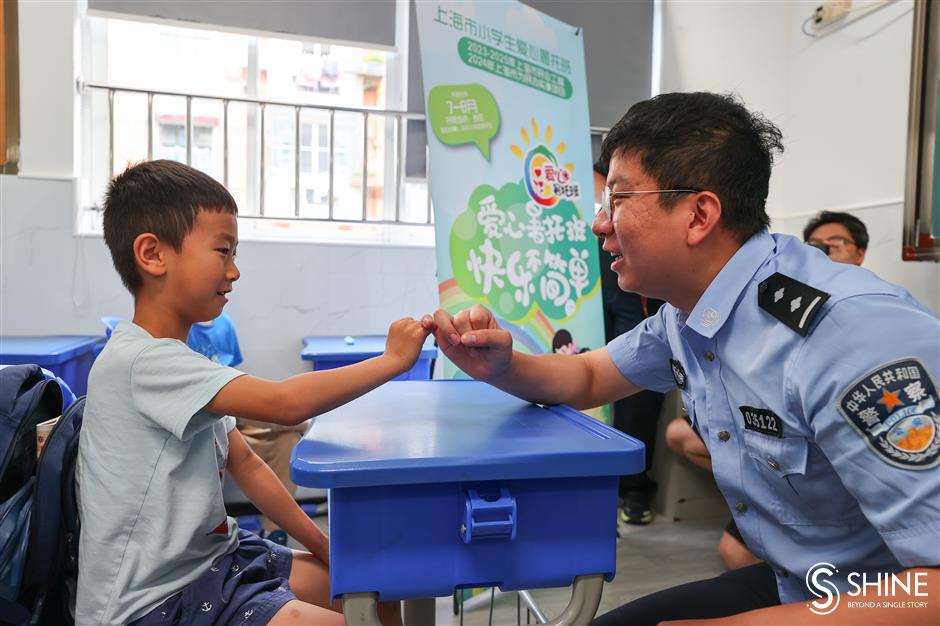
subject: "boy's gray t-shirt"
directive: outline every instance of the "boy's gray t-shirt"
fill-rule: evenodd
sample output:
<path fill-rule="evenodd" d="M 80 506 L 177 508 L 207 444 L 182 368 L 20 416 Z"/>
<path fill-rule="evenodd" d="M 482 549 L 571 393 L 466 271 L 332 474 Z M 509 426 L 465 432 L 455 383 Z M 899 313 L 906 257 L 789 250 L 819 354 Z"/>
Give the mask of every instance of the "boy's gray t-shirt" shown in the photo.
<path fill-rule="evenodd" d="M 202 410 L 219 390 L 243 372 L 215 363 L 174 339 L 155 339 L 142 328 L 129 322 L 118 325 L 90 372 L 76 469 L 81 525 L 76 624 L 119 624 L 141 617 L 208 570 L 217 558 L 235 549 L 238 543 L 236 522 L 225 514 L 221 483 L 228 451 L 228 434 L 235 420 Z"/>

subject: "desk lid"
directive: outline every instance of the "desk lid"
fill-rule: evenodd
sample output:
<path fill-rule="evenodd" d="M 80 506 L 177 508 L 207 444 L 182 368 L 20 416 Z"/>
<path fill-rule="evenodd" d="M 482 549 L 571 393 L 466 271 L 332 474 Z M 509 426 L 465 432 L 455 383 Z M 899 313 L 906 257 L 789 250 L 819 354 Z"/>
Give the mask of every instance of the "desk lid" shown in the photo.
<path fill-rule="evenodd" d="M 105 337 L 98 335 L 87 336 L 81 335 L 50 335 L 46 336 L 0 336 L 0 362 L 9 363 L 34 363 L 39 365 L 58 364 L 71 359 L 80 354 L 95 350 L 102 346 L 105 341 Z"/>
<path fill-rule="evenodd" d="M 298 485 L 327 488 L 447 482 L 564 477 L 615 476 L 641 472 L 645 466 L 644 444 L 566 406 L 535 406 L 479 381 L 405 381 L 388 383 L 362 397 L 317 418 L 292 455 L 291 478 Z"/>
<path fill-rule="evenodd" d="M 346 343 L 345 337 L 335 336 L 309 336 L 303 338 L 303 348 L 301 352 L 301 358 L 305 360 L 364 360 L 384 353 L 386 344 L 386 335 L 358 335 L 352 337 L 354 343 Z M 436 357 L 437 348 L 428 342 L 422 349 L 420 358 L 432 358 Z"/>

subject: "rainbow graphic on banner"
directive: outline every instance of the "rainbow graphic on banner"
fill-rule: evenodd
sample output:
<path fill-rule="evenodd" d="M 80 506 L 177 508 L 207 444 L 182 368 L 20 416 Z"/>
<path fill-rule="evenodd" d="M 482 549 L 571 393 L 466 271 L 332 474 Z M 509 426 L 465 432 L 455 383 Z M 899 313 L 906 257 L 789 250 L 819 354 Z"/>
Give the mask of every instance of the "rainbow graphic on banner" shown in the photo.
<path fill-rule="evenodd" d="M 515 341 L 514 347 L 530 354 L 539 354 L 551 351 L 552 341 L 556 331 L 547 317 L 540 310 L 536 310 L 526 321 L 524 326 L 515 324 L 497 316 L 497 323 L 503 328 L 510 331 Z M 439 289 L 441 308 L 453 314 L 477 304 L 486 304 L 468 296 L 461 288 L 453 278 L 439 284 Z"/>

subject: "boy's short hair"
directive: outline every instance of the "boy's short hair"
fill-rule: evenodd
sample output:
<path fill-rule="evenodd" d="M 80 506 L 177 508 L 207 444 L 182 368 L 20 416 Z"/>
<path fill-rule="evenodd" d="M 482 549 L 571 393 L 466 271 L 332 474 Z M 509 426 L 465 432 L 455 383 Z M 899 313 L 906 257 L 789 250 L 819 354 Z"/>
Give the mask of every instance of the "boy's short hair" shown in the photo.
<path fill-rule="evenodd" d="M 237 206 L 233 198 L 223 185 L 208 175 L 189 166 L 171 160 L 154 160 L 132 165 L 112 180 L 105 195 L 103 220 L 104 238 L 112 257 L 113 263 L 123 283 L 133 295 L 143 283 L 135 262 L 133 243 L 140 234 L 150 232 L 179 252 L 185 237 L 192 229 L 199 211 L 228 212 L 237 216 Z"/>
<path fill-rule="evenodd" d="M 803 236 L 804 241 L 808 241 L 813 232 L 821 226 L 831 223 L 837 223 L 843 225 L 848 231 L 858 249 L 866 250 L 869 243 L 869 236 L 865 224 L 857 217 L 848 213 L 831 211 L 822 211 L 805 225 Z"/>

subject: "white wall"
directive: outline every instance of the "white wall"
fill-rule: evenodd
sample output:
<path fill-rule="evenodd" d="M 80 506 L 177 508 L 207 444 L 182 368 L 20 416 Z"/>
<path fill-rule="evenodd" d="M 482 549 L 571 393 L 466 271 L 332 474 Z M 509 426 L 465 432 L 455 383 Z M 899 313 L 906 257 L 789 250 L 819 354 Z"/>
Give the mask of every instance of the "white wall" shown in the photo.
<path fill-rule="evenodd" d="M 911 26 L 910 1 L 886 8 L 821 40 L 807 39 L 799 30 L 810 4 L 781 2 L 664 2 L 662 91 L 703 89 L 735 92 L 783 128 L 787 150 L 776 168 L 768 204 L 777 230 L 797 233 L 811 214 L 822 209 L 850 209 L 868 224 L 873 239 L 866 267 L 904 286 L 934 310 L 940 310 L 940 273 L 936 264 L 900 262 L 900 228 Z M 20 177 L 0 177 L 0 334 L 101 333 L 100 315 L 130 315 L 131 299 L 121 287 L 101 238 L 73 238 L 73 218 L 76 208 L 76 106 L 74 90 L 77 4 L 70 2 L 20 2 L 22 156 Z M 236 322 L 246 359 L 246 371 L 277 378 L 306 369 L 298 355 L 302 335 L 380 333 L 397 317 L 422 313 L 437 307 L 434 250 L 246 242 L 239 248 L 243 276 L 227 309 Z"/>
<path fill-rule="evenodd" d="M 733 91 L 741 95 L 749 107 L 762 112 L 783 129 L 786 150 L 775 166 L 768 206 L 775 230 L 799 235 L 805 222 L 819 210 L 843 210 L 855 214 L 867 224 L 872 239 L 865 266 L 888 280 L 902 285 L 935 311 L 940 311 L 940 267 L 934 263 L 901 262 L 901 228 L 912 26 L 912 1 L 897 2 L 824 37 L 813 39 L 801 33 L 801 25 L 816 5 L 804 2 L 683 2 L 666 0 L 663 5 L 663 56 L 662 91 Z"/>
<path fill-rule="evenodd" d="M 74 238 L 73 224 L 77 206 L 77 135 L 75 85 L 78 5 L 72 2 L 25 2 L 20 5 L 22 156 L 20 176 L 0 176 L 0 334 L 102 334 L 101 315 L 131 316 L 133 300 L 121 285 L 101 237 Z M 434 249 L 247 242 L 239 246 L 239 263 L 242 274 L 226 309 L 235 322 L 245 359 L 243 369 L 259 375 L 278 378 L 309 369 L 309 364 L 299 358 L 302 336 L 314 334 L 355 334 L 384 333 L 390 321 L 406 315 L 416 316 L 434 310 L 438 304 Z"/>

